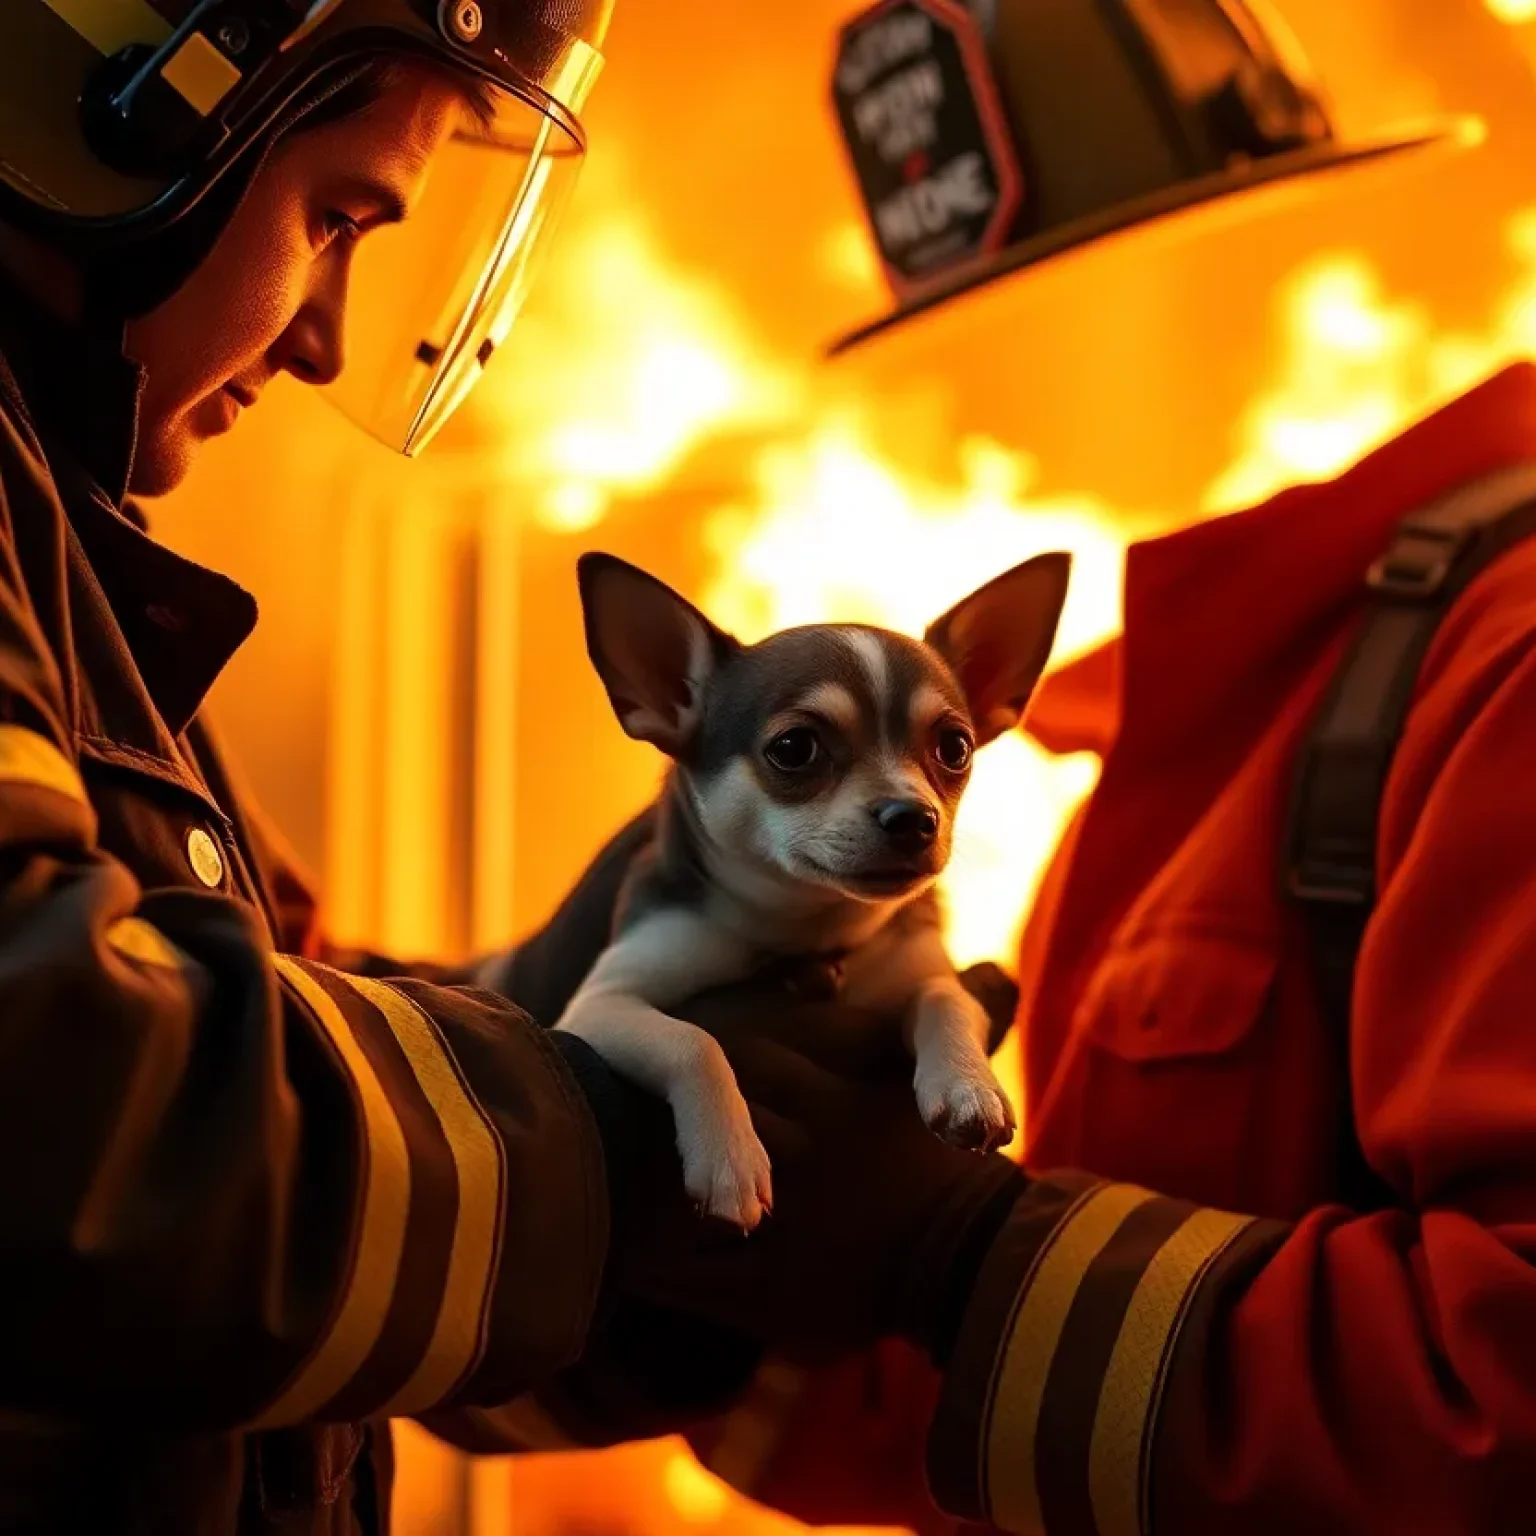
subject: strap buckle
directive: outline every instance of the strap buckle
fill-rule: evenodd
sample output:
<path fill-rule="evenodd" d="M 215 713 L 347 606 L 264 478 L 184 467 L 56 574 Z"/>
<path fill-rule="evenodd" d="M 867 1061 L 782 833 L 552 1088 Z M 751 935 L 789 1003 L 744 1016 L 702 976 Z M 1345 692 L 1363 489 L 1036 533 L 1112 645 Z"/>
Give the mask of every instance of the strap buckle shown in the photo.
<path fill-rule="evenodd" d="M 1297 901 L 1327 906 L 1364 908 L 1373 904 L 1376 895 L 1374 873 L 1358 863 L 1336 863 L 1321 859 L 1302 857 L 1287 872 L 1286 883 L 1288 894 Z"/>
<path fill-rule="evenodd" d="M 1387 552 L 1370 567 L 1365 581 L 1369 589 L 1393 597 L 1410 600 L 1425 600 L 1438 594 L 1452 573 L 1459 559 L 1481 530 L 1476 528 L 1439 526 L 1434 523 L 1410 518 L 1401 524 Z"/>

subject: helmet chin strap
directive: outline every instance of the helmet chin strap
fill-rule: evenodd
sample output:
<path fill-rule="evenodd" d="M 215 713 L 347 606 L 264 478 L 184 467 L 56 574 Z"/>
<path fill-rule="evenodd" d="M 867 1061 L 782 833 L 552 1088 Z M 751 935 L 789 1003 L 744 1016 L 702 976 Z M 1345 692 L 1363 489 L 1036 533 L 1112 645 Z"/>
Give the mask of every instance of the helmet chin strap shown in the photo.
<path fill-rule="evenodd" d="M 144 242 L 109 250 L 86 262 L 83 268 L 84 322 L 93 333 L 106 337 L 129 321 L 157 308 L 182 286 L 209 253 L 243 201 L 264 156 L 253 156 L 249 165 L 231 167 L 200 202 L 164 234 Z"/>
<path fill-rule="evenodd" d="M 268 130 L 255 140 L 188 212 L 164 233 L 140 243 L 113 248 L 82 262 L 83 324 L 91 333 L 121 346 L 127 322 L 153 311 L 178 291 L 209 254 L 243 203 L 259 171 L 280 141 L 323 103 L 360 76 L 368 66 L 365 62 L 317 81 L 288 106 Z"/>

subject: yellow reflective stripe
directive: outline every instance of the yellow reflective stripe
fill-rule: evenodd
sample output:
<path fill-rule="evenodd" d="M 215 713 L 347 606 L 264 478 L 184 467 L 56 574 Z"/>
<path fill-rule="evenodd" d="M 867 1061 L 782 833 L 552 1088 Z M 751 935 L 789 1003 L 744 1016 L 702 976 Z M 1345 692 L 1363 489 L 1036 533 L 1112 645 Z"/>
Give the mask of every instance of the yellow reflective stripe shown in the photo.
<path fill-rule="evenodd" d="M 169 23 L 144 0 L 44 0 L 45 4 L 83 38 L 104 55 L 114 54 L 133 43 L 161 44 L 169 37 L 172 29 Z"/>
<path fill-rule="evenodd" d="M 1121 1183 L 1102 1186 L 1076 1205 L 1060 1224 L 1027 1284 L 997 1369 L 987 1444 L 987 1493 L 991 1522 L 1013 1533 L 1037 1532 L 1043 1524 L 1035 1472 L 1035 1452 L 1041 1405 L 1049 1372 L 1073 1302 L 1084 1276 L 1128 1215 L 1154 1197 L 1147 1191 Z"/>
<path fill-rule="evenodd" d="M 1202 1209 L 1192 1214 L 1155 1255 L 1138 1283 L 1122 1323 L 1103 1382 L 1090 1444 L 1089 1489 L 1099 1536 L 1142 1536 L 1144 1454 L 1167 1359 L 1190 1298 L 1214 1261 L 1255 1219 Z"/>
<path fill-rule="evenodd" d="M 38 732 L 12 724 L 2 724 L 0 728 L 0 783 L 17 783 L 54 790 L 83 805 L 89 805 L 84 786 L 77 769 L 52 741 Z"/>
<path fill-rule="evenodd" d="M 408 1382 L 382 1412 L 397 1415 L 421 1410 L 440 1402 L 475 1363 L 482 1349 L 484 1324 L 499 1247 L 503 1197 L 500 1144 L 487 1117 L 462 1080 L 434 1024 L 412 1000 L 394 988 L 368 978 L 341 977 L 384 1015 L 443 1129 L 454 1160 L 458 1193 L 458 1206 L 449 1265 L 440 1310 L 427 1352 Z"/>
<path fill-rule="evenodd" d="M 161 71 L 163 78 L 203 117 L 212 112 L 242 77 L 238 69 L 200 33 L 191 33 Z"/>
<path fill-rule="evenodd" d="M 180 970 L 187 965 L 187 957 L 156 928 L 145 920 L 134 917 L 120 919 L 108 929 L 106 936 L 107 943 L 126 957 L 154 966 Z"/>
<path fill-rule="evenodd" d="M 133 43 L 159 45 L 171 36 L 172 26 L 144 0 L 43 0 L 46 5 L 83 38 L 104 55 L 111 56 Z M 199 32 L 189 35 L 161 72 L 164 79 L 201 115 L 207 116 L 242 78 L 240 71 Z"/>
<path fill-rule="evenodd" d="M 357 1088 L 367 1137 L 359 1239 L 351 1273 L 339 1310 L 317 1348 L 277 1400 L 261 1416 L 261 1424 L 293 1423 L 311 1415 L 344 1388 L 365 1362 L 381 1334 L 392 1299 L 403 1250 L 412 1178 L 405 1136 L 394 1109 L 338 1005 L 298 961 L 282 955 L 273 961 L 281 978 L 304 1001 L 325 1030 Z"/>

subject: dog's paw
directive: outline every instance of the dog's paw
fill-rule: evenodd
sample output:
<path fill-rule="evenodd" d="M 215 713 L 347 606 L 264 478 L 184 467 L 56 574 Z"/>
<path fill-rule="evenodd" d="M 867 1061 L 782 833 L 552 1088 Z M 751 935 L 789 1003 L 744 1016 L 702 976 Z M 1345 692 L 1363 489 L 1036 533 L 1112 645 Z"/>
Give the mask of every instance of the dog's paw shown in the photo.
<path fill-rule="evenodd" d="M 700 1213 L 730 1223 L 745 1232 L 753 1231 L 773 1206 L 770 1159 L 755 1132 L 746 1103 L 732 1081 L 700 1078 L 691 1091 L 679 1094 L 673 1101 L 678 1146 L 686 1190 Z"/>
<path fill-rule="evenodd" d="M 917 1094 L 920 1113 L 931 1130 L 949 1144 L 963 1149 L 986 1152 L 1008 1145 L 1012 1141 L 1016 1128 L 1016 1120 L 1011 1104 L 1000 1086 L 989 1077 L 954 1076 L 938 1081 L 917 1081 Z"/>
<path fill-rule="evenodd" d="M 717 1044 L 695 1030 L 693 1069 L 676 1075 L 670 1094 L 686 1190 L 700 1213 L 729 1223 L 748 1233 L 755 1229 L 772 1207 L 770 1160 L 753 1127 L 749 1109 Z"/>
<path fill-rule="evenodd" d="M 685 1187 L 700 1213 L 735 1225 L 745 1233 L 752 1232 L 772 1209 L 771 1160 L 749 1124 L 744 1127 L 733 1127 L 726 1137 L 707 1146 L 682 1149 Z"/>

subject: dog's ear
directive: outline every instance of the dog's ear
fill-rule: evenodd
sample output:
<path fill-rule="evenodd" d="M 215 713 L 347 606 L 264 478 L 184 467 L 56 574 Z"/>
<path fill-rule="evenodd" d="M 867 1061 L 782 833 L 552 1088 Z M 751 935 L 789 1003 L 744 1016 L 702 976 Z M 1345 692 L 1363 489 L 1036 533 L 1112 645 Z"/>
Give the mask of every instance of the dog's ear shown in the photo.
<path fill-rule="evenodd" d="M 577 564 L 588 651 L 625 733 L 676 757 L 685 751 L 699 724 L 704 686 L 718 664 L 739 645 L 665 584 L 614 556 L 596 553 L 583 555 Z"/>
<path fill-rule="evenodd" d="M 925 642 L 940 654 L 962 686 L 981 746 L 1018 725 L 1050 655 L 1070 580 L 1071 556 L 1066 552 L 1043 554 L 1001 575 L 955 606 L 928 629 Z"/>

